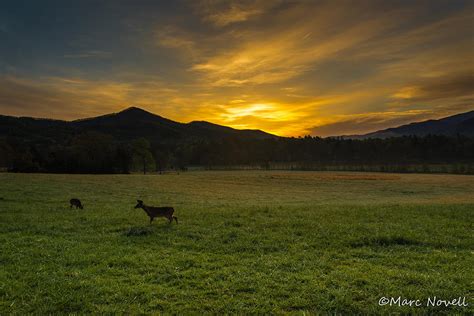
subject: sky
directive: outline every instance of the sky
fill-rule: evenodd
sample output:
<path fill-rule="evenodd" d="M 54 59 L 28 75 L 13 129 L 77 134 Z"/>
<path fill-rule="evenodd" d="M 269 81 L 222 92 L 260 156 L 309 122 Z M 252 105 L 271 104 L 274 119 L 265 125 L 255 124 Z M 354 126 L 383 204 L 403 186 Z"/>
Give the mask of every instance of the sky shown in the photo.
<path fill-rule="evenodd" d="M 474 1 L 428 1 L 396 0 L 374 1 L 261 0 L 249 1 L 150 1 L 136 0 L 26 1 L 3 1 L 0 13 L 0 115 L 41 117 L 70 120 L 116 112 L 131 106 L 139 107 L 167 118 L 182 122 L 204 120 L 241 129 L 259 129 L 283 136 L 323 136 L 360 134 L 417 121 L 440 118 L 474 109 Z"/>

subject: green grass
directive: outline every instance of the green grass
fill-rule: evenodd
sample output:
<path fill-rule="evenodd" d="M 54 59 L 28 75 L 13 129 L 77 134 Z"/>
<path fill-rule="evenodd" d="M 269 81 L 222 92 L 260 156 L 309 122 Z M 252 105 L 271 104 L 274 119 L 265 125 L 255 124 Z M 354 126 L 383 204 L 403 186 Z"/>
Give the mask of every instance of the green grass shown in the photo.
<path fill-rule="evenodd" d="M 474 176 L 316 172 L 238 171 L 232 172 L 194 172 L 159 175 L 52 175 L 0 174 L 0 314 L 49 313 L 303 313 L 455 313 L 474 313 L 474 254 L 473 231 L 474 201 Z M 450 300 L 465 295 L 469 307 L 418 307 L 378 306 L 381 296 L 424 300 L 433 296 Z M 133 209 L 137 199 L 143 199 L 147 205 L 174 205 L 180 223 L 170 225 L 163 219 L 158 219 L 150 226 L 144 211 Z M 70 210 L 68 200 L 72 197 L 81 198 L 85 210 Z"/>

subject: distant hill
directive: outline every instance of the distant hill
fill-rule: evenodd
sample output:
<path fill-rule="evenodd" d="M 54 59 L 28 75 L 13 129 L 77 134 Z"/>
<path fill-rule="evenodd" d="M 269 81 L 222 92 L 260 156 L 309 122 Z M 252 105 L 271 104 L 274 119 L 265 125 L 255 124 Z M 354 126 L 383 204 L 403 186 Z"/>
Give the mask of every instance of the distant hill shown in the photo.
<path fill-rule="evenodd" d="M 143 136 L 153 142 L 161 143 L 172 142 L 177 140 L 200 139 L 208 140 L 229 137 L 248 139 L 259 139 L 276 138 L 277 136 L 258 130 L 240 130 L 203 121 L 196 121 L 185 124 L 173 121 L 136 107 L 131 107 L 119 112 L 101 116 L 71 121 L 66 121 L 25 117 L 0 116 L 0 136 L 14 136 L 39 141 L 49 139 L 55 139 L 60 141 L 66 137 L 89 131 L 99 132 L 110 135 L 119 140 L 129 141 Z"/>
<path fill-rule="evenodd" d="M 474 136 L 474 111 L 463 113 L 448 117 L 436 120 L 430 120 L 412 123 L 393 128 L 390 128 L 362 135 L 356 135 L 346 136 L 346 138 L 360 139 L 373 138 L 385 138 L 412 135 L 420 136 L 433 135 L 440 135 L 451 136 L 459 134 L 467 136 Z"/>
<path fill-rule="evenodd" d="M 122 111 L 95 117 L 69 121 L 24 117 L 0 116 L 0 137 L 5 136 L 16 137 L 34 143 L 63 143 L 78 134 L 86 132 L 98 132 L 110 135 L 119 141 L 130 141 L 142 137 L 146 138 L 153 143 L 171 143 L 201 140 L 217 140 L 231 137 L 235 139 L 250 140 L 272 139 L 280 137 L 258 130 L 241 130 L 219 125 L 204 121 L 195 121 L 188 123 L 181 123 L 157 115 L 136 107 L 130 107 Z M 351 135 L 342 137 L 352 139 L 385 138 L 409 135 L 425 136 L 429 134 L 451 136 L 459 134 L 469 136 L 474 136 L 474 110 L 441 119 L 413 123 L 393 128 L 386 129 L 362 135 Z"/>

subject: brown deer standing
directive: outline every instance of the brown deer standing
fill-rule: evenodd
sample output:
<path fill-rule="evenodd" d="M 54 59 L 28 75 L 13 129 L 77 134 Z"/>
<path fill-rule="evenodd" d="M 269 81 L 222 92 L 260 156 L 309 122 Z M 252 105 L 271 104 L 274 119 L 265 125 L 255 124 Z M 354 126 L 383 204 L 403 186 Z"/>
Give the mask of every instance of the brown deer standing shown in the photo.
<path fill-rule="evenodd" d="M 76 198 L 72 198 L 71 200 L 70 198 L 70 208 L 74 207 L 73 206 L 77 209 L 77 208 L 82 209 L 83 209 L 83 206 L 80 200 Z"/>
<path fill-rule="evenodd" d="M 170 224 L 171 224 L 173 219 L 178 223 L 178 218 L 173 215 L 174 211 L 174 207 L 158 207 L 146 206 L 143 202 L 142 200 L 137 200 L 137 204 L 135 207 L 135 209 L 141 208 L 146 212 L 150 219 L 150 224 L 151 224 L 155 217 L 164 217 L 168 219 Z"/>

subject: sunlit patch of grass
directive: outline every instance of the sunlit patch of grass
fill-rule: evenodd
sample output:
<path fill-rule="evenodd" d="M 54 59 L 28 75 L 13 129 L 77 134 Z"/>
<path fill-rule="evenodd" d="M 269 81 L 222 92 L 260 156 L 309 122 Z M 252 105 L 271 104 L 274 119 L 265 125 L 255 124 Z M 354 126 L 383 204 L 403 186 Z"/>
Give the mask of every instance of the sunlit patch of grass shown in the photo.
<path fill-rule="evenodd" d="M 294 172 L 293 174 L 291 173 L 273 174 L 268 177 L 272 179 L 297 180 L 325 180 L 329 181 L 348 180 L 355 180 L 353 181 L 362 180 L 360 181 L 369 180 L 400 180 L 401 176 L 393 174 L 352 172 L 354 173 L 340 172 L 321 172 L 316 174 L 309 172 Z"/>

